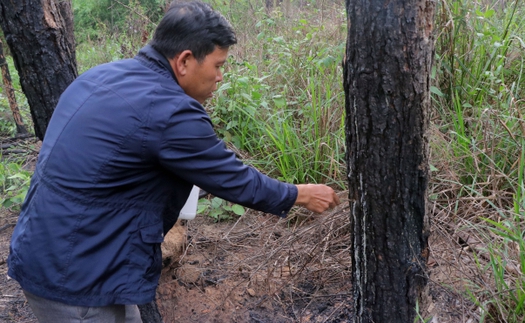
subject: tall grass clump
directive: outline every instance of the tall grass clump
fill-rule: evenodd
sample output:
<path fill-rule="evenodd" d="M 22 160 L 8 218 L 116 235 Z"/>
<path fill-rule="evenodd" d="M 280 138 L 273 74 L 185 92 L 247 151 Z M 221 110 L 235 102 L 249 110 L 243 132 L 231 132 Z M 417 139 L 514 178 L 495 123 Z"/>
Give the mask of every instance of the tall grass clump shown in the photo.
<path fill-rule="evenodd" d="M 431 90 L 433 99 L 433 123 L 440 139 L 432 146 L 433 165 L 437 165 L 431 188 L 433 196 L 441 196 L 441 201 L 455 204 L 454 211 L 466 223 L 477 231 L 484 247 L 475 254 L 479 276 L 468 279 L 466 293 L 472 302 L 479 307 L 480 322 L 523 322 L 525 318 L 524 304 L 525 300 L 525 246 L 523 233 L 525 229 L 525 203 L 523 181 L 525 146 L 525 121 L 523 117 L 525 90 L 522 77 L 524 69 L 525 10 L 523 1 L 477 1 L 458 0 L 440 2 L 437 18 L 437 35 L 434 85 Z M 482 217 L 471 211 L 480 206 L 484 209 Z M 487 210 L 491 210 L 489 216 L 485 216 Z"/>
<path fill-rule="evenodd" d="M 490 195 L 503 189 L 513 191 L 512 179 L 517 176 L 517 160 L 521 150 L 520 137 L 525 136 L 522 115 L 524 90 L 522 75 L 524 66 L 522 53 L 525 48 L 523 40 L 524 17 L 521 1 L 507 2 L 496 1 L 494 5 L 486 2 L 479 3 L 475 1 L 458 0 L 441 2 L 438 18 L 437 65 L 438 70 L 436 81 L 438 89 L 433 89 L 439 129 L 448 136 L 452 146 L 453 156 L 462 162 L 459 170 L 461 184 L 470 185 L 479 189 L 481 184 L 484 195 Z"/>
<path fill-rule="evenodd" d="M 251 11 L 247 27 L 238 27 L 239 44 L 232 49 L 232 57 L 215 100 L 209 105 L 210 113 L 216 124 L 218 133 L 238 148 L 251 156 L 252 163 L 267 173 L 289 182 L 328 182 L 344 187 L 344 155 L 343 114 L 344 98 L 342 86 L 342 61 L 346 26 L 343 6 L 334 6 L 319 13 L 319 9 L 298 7 L 285 13 L 280 7 L 271 10 L 261 9 Z M 320 17 L 332 16 L 321 23 Z"/>

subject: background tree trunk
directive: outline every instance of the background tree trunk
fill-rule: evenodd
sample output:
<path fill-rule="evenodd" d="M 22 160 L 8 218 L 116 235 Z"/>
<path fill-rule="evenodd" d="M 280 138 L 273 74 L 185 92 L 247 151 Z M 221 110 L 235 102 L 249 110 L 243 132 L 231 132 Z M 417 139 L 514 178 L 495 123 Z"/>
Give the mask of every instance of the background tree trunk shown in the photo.
<path fill-rule="evenodd" d="M 349 191 L 353 232 L 352 251 L 353 286 L 355 313 L 354 322 L 413 322 L 417 299 L 426 283 L 426 262 L 428 255 L 428 227 L 425 222 L 425 207 L 428 177 L 428 158 L 426 134 L 428 122 L 430 76 L 434 47 L 433 29 L 435 2 L 428 0 L 372 0 L 366 1 L 346 0 L 348 23 L 348 35 L 344 71 L 344 85 L 346 97 L 346 132 Z"/>
<path fill-rule="evenodd" d="M 72 17 L 62 17 L 68 10 L 63 8 L 68 4 L 59 5 L 53 0 L 32 1 L 28 0 L 0 0 L 0 23 L 13 58 L 15 67 L 18 71 L 22 89 L 27 98 L 31 111 L 36 137 L 43 139 L 49 121 L 60 96 L 65 89 L 77 76 L 77 68 L 74 51 L 73 31 L 70 24 Z"/>
<path fill-rule="evenodd" d="M 12 85 L 12 82 L 9 70 L 3 49 L 3 43 L 0 39 L 0 66 L 4 87 L 5 91 L 16 127 L 17 132 L 17 136 L 27 135 L 28 133 L 23 122 L 17 103 L 14 89 Z"/>

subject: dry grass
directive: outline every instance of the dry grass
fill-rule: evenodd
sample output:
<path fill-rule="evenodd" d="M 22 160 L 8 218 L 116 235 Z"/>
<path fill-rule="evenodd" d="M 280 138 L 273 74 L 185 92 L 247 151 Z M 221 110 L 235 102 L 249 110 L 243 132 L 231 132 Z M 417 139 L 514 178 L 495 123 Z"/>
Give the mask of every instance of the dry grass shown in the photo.
<path fill-rule="evenodd" d="M 223 293 L 222 301 L 215 305 L 221 309 L 241 291 L 258 296 L 259 304 L 271 302 L 289 314 L 290 322 L 302 322 L 315 316 L 315 322 L 332 322 L 335 316 L 349 315 L 352 306 L 351 283 L 351 255 L 350 251 L 351 231 L 347 195 L 347 191 L 338 193 L 343 202 L 339 207 L 321 216 L 313 215 L 303 209 L 298 209 L 285 221 L 272 216 L 249 213 L 235 222 L 203 225 L 197 222 L 188 222 L 189 247 L 193 256 L 199 253 L 210 262 L 201 268 L 202 273 L 213 272 L 214 276 L 233 281 Z M 466 292 L 483 293 L 490 291 L 492 278 L 489 270 L 485 270 L 490 258 L 487 252 L 487 239 L 498 238 L 486 230 L 486 225 L 480 221 L 480 217 L 495 218 L 495 212 L 486 206 L 487 201 L 466 197 L 445 202 L 440 200 L 429 202 L 429 214 L 432 223 L 429 243 L 431 252 L 428 264 L 429 271 L 428 298 L 423 316 L 427 318 L 433 317 L 433 322 L 479 322 L 482 312 L 491 309 L 481 308 L 473 303 Z M 318 312 L 319 304 L 328 308 L 323 312 Z M 185 255 L 180 262 L 185 263 Z M 433 182 L 435 188 L 439 183 Z M 440 195 L 448 192 L 444 190 Z"/>
<path fill-rule="evenodd" d="M 301 208 L 296 208 L 287 219 L 280 219 L 274 216 L 249 212 L 235 222 L 223 223 L 211 223 L 210 219 L 202 218 L 188 222 L 188 249 L 179 262 L 180 267 L 187 269 L 187 263 L 199 259 L 199 274 L 205 281 L 201 288 L 204 293 L 210 293 L 203 287 L 210 278 L 221 285 L 222 301 L 215 303 L 215 308 L 228 308 L 228 303 L 235 302 L 237 296 L 248 294 L 257 298 L 256 303 L 250 306 L 253 308 L 272 303 L 271 308 L 279 308 L 279 312 L 286 313 L 287 322 L 302 322 L 307 317 L 316 317 L 315 322 L 331 322 L 338 317 L 348 317 L 348 310 L 351 305 L 351 269 L 349 237 L 351 230 L 349 222 L 349 212 L 346 192 L 339 192 L 342 204 L 336 208 L 322 215 L 313 215 Z M 178 275 L 182 274 L 179 267 Z"/>

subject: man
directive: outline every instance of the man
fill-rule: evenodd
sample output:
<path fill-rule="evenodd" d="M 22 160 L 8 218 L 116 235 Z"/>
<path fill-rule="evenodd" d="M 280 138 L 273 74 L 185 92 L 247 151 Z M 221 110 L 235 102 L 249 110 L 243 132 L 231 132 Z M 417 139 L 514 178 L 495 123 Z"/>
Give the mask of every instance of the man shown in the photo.
<path fill-rule="evenodd" d="M 221 68 L 226 61 L 229 47 L 236 43 L 235 34 L 225 18 L 205 4 L 195 2 L 172 5 L 160 23 L 150 44 L 141 50 L 135 58 L 102 65 L 87 71 L 71 84 L 60 99 L 46 133 L 30 188 L 11 241 L 8 274 L 19 282 L 35 314 L 41 322 L 142 322 L 136 305 L 153 301 L 161 267 L 160 245 L 164 234 L 175 221 L 163 216 L 167 205 L 178 214 L 194 184 L 224 199 L 252 208 L 285 217 L 293 205 L 302 205 L 317 213 L 339 204 L 339 200 L 332 189 L 324 185 L 292 185 L 272 179 L 243 164 L 215 135 L 211 122 L 202 105 L 213 94 L 222 78 Z"/>

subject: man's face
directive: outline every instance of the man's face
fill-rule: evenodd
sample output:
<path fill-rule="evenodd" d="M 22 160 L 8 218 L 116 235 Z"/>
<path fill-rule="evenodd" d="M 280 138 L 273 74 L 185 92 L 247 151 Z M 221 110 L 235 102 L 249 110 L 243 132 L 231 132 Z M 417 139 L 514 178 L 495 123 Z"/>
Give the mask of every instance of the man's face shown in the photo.
<path fill-rule="evenodd" d="M 202 104 L 208 99 L 213 97 L 213 92 L 217 90 L 217 83 L 223 80 L 222 68 L 226 61 L 228 56 L 228 48 L 224 48 L 216 47 L 214 51 L 206 56 L 204 60 L 200 62 L 192 55 L 189 55 L 183 62 L 185 70 L 184 75 L 177 75 L 179 84 L 189 96 L 193 98 Z"/>

